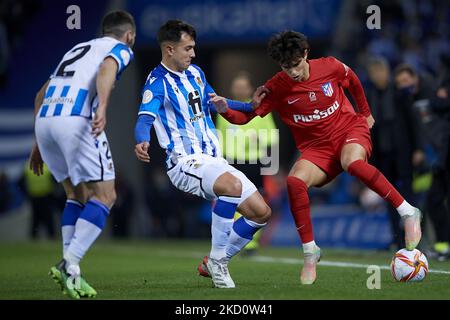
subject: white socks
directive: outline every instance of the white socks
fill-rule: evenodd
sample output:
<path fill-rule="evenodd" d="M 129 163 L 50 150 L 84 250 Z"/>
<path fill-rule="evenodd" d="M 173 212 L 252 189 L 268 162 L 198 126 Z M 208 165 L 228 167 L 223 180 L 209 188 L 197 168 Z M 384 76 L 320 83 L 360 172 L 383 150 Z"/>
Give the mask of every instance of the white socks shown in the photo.
<path fill-rule="evenodd" d="M 401 217 L 405 216 L 409 216 L 414 214 L 416 208 L 412 206 L 405 200 L 404 200 L 400 206 L 396 208 L 396 209 Z"/>
<path fill-rule="evenodd" d="M 225 249 L 227 245 L 231 229 L 234 222 L 233 218 L 230 219 L 219 216 L 213 212 L 212 215 L 211 233 L 212 235 L 212 244 L 210 253 L 209 257 L 218 260 L 225 257 Z"/>
<path fill-rule="evenodd" d="M 314 249 L 316 248 L 316 244 L 314 240 L 312 241 L 311 241 L 307 243 L 303 244 L 303 252 L 306 253 L 314 253 Z"/>

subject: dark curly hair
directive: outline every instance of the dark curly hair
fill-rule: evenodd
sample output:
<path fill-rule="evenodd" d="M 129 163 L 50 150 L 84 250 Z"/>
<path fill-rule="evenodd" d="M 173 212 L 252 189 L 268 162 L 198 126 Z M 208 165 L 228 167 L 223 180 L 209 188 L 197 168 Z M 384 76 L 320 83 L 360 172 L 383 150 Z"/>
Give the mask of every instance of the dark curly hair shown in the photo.
<path fill-rule="evenodd" d="M 307 41 L 307 37 L 302 33 L 289 30 L 279 33 L 275 35 L 269 40 L 268 47 L 268 55 L 281 65 L 291 66 L 294 62 L 300 58 L 304 57 L 309 50 L 309 45 Z"/>

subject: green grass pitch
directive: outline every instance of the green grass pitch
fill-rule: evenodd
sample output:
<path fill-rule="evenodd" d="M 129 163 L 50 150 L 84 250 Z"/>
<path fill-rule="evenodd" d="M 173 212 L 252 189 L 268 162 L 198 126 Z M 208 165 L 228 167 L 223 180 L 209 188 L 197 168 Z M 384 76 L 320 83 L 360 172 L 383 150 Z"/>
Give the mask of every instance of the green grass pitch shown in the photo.
<path fill-rule="evenodd" d="M 81 264 L 83 274 L 89 282 L 98 292 L 97 299 L 105 299 L 218 300 L 315 299 L 450 299 L 450 262 L 430 261 L 430 268 L 437 272 L 430 272 L 422 283 L 398 283 L 393 281 L 389 270 L 385 269 L 393 253 L 368 251 L 347 251 L 322 248 L 323 258 L 318 268 L 318 279 L 313 286 L 302 286 L 298 277 L 301 266 L 301 253 L 299 248 L 262 248 L 256 257 L 249 258 L 236 256 L 230 264 L 230 272 L 238 288 L 224 290 L 213 288 L 210 280 L 197 275 L 196 269 L 203 256 L 209 251 L 209 243 L 204 241 L 149 241 L 100 241 L 94 245 Z M 39 242 L 35 243 L 0 243 L 0 299 L 67 299 L 47 274 L 50 267 L 60 259 L 61 246 L 60 242 Z M 368 290 L 366 283 L 369 276 L 366 265 L 381 265 L 381 289 Z"/>

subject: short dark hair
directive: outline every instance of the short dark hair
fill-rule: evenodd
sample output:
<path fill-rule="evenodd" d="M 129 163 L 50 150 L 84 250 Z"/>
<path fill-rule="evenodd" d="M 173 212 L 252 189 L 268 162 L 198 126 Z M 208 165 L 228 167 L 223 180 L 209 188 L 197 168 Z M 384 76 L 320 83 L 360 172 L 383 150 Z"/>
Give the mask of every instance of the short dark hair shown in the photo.
<path fill-rule="evenodd" d="M 159 29 L 157 36 L 158 43 L 161 45 L 163 42 L 168 41 L 176 42 L 180 41 L 183 32 L 187 33 L 194 41 L 196 38 L 196 33 L 195 28 L 191 25 L 183 21 L 179 20 L 169 20 L 162 25 Z"/>
<path fill-rule="evenodd" d="M 279 33 L 275 35 L 269 40 L 268 47 L 268 55 L 281 65 L 285 64 L 290 65 L 298 59 L 304 57 L 309 50 L 309 45 L 307 41 L 307 37 L 302 33 L 289 30 Z"/>
<path fill-rule="evenodd" d="M 135 22 L 133 16 L 128 12 L 121 10 L 111 12 L 104 16 L 102 23 L 102 35 L 113 35 L 119 38 L 123 36 L 123 34 L 131 28 L 134 32 L 136 29 Z"/>
<path fill-rule="evenodd" d="M 417 76 L 417 73 L 411 65 L 404 63 L 402 63 L 395 68 L 394 73 L 395 77 L 396 77 L 401 73 L 406 72 L 410 74 L 410 75 L 414 77 Z"/>

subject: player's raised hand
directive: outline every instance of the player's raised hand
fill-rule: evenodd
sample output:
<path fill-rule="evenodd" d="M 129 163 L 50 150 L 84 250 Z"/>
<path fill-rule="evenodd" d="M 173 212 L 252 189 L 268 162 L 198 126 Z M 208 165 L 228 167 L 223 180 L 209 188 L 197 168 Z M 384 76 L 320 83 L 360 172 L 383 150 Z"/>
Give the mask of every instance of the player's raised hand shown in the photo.
<path fill-rule="evenodd" d="M 149 146 L 149 142 L 148 142 L 145 141 L 140 143 L 135 146 L 135 153 L 137 158 L 141 161 L 149 163 L 150 161 L 150 157 L 148 153 Z"/>
<path fill-rule="evenodd" d="M 33 171 L 35 175 L 39 176 L 43 174 L 43 167 L 44 163 L 40 154 L 40 152 L 37 145 L 34 145 L 31 152 L 29 160 L 29 168 Z"/>
<path fill-rule="evenodd" d="M 225 113 L 228 108 L 228 104 L 226 98 L 216 95 L 218 94 L 213 93 L 209 93 L 210 98 L 210 102 L 214 105 L 218 113 Z"/>
<path fill-rule="evenodd" d="M 267 94 L 268 93 L 270 92 L 267 88 L 263 86 L 259 86 L 254 93 L 252 99 L 253 108 L 256 109 L 260 104 Z"/>
<path fill-rule="evenodd" d="M 371 129 L 375 123 L 375 121 L 372 115 L 371 115 L 366 118 L 367 120 L 368 125 L 369 129 Z"/>
<path fill-rule="evenodd" d="M 96 137 L 102 133 L 106 125 L 106 110 L 102 108 L 98 108 L 95 114 L 94 118 L 92 122 L 92 132 L 94 135 Z"/>

